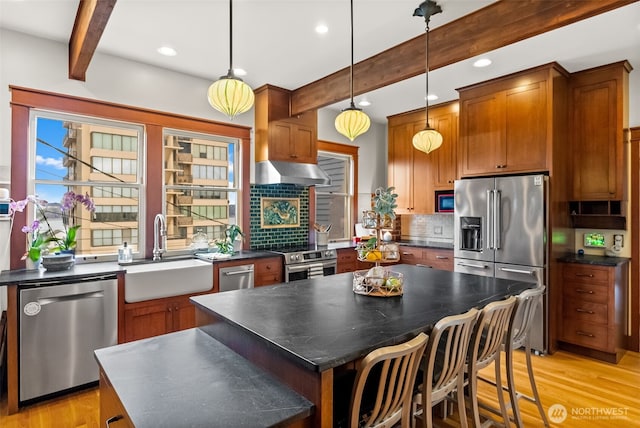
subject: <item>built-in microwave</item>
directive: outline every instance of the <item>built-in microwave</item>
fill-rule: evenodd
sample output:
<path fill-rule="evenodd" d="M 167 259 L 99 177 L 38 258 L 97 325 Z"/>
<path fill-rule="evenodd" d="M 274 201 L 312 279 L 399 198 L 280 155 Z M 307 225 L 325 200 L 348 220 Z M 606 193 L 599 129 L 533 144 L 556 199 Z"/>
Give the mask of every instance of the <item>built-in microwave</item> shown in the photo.
<path fill-rule="evenodd" d="M 454 210 L 454 193 L 451 191 L 435 191 L 435 211 L 441 213 L 452 213 Z"/>

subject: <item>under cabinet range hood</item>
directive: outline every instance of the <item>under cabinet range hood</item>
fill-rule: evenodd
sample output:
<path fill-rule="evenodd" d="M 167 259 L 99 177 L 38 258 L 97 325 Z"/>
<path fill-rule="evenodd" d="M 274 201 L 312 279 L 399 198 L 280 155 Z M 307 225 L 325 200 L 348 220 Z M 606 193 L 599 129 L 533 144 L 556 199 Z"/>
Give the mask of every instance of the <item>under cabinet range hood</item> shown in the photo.
<path fill-rule="evenodd" d="M 255 164 L 255 184 L 293 184 L 306 186 L 321 185 L 331 185 L 331 178 L 316 164 L 279 161 L 262 161 Z"/>

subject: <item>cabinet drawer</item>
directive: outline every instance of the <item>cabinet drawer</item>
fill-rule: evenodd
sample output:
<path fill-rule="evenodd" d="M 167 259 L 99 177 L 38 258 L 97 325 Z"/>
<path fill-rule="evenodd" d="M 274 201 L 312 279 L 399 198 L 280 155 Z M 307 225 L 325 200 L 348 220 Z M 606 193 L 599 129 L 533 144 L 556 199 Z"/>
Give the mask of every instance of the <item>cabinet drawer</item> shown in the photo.
<path fill-rule="evenodd" d="M 608 324 L 608 310 L 606 304 L 596 303 L 581 300 L 571 299 L 566 299 L 563 305 L 563 317 L 568 320 L 574 320 L 582 322 L 587 322 L 599 324 Z"/>
<path fill-rule="evenodd" d="M 261 276 L 265 275 L 269 276 L 274 274 L 279 275 L 282 271 L 282 260 L 278 259 L 273 261 L 256 263 L 256 271 L 257 275 Z"/>
<path fill-rule="evenodd" d="M 354 249 L 350 249 L 342 250 L 342 249 L 337 252 L 337 257 L 338 263 L 343 263 L 355 262 L 357 258 L 357 253 Z"/>
<path fill-rule="evenodd" d="M 562 340 L 574 344 L 608 352 L 615 352 L 615 334 L 605 325 L 591 323 L 573 319 L 563 320 L 563 325 Z"/>
<path fill-rule="evenodd" d="M 585 283 L 564 283 L 563 296 L 567 299 L 573 299 L 579 301 L 607 304 L 609 303 L 608 294 L 608 287 L 604 286 Z"/>
<path fill-rule="evenodd" d="M 441 251 L 437 250 L 425 250 L 423 254 L 425 263 L 426 264 L 434 268 L 444 270 L 453 271 L 454 269 L 453 251 L 445 250 Z"/>
<path fill-rule="evenodd" d="M 563 278 L 565 281 L 595 284 L 608 284 L 610 269 L 605 267 L 571 264 L 567 264 L 563 266 Z"/>
<path fill-rule="evenodd" d="M 400 262 L 403 263 L 411 264 L 424 263 L 423 253 L 423 249 L 417 248 L 400 246 Z"/>

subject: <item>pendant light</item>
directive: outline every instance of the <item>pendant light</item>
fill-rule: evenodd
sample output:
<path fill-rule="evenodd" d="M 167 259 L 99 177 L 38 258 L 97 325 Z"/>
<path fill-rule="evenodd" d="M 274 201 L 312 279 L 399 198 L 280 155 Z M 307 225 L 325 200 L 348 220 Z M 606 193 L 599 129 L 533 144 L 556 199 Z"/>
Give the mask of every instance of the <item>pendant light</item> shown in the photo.
<path fill-rule="evenodd" d="M 429 91 L 429 81 L 428 77 L 429 69 L 428 61 L 429 53 L 429 20 L 432 15 L 442 12 L 441 8 L 434 0 L 427 0 L 420 4 L 414 12 L 413 16 L 420 16 L 424 17 L 426 26 L 426 52 L 425 50 L 426 64 L 425 72 L 426 80 L 426 92 L 425 96 L 426 106 L 425 110 L 426 118 L 426 127 L 414 135 L 412 142 L 415 148 L 428 154 L 441 146 L 443 139 L 442 135 L 436 130 L 429 125 L 428 109 L 429 105 L 428 99 Z"/>
<path fill-rule="evenodd" d="M 367 131 L 370 126 L 370 118 L 360 109 L 355 107 L 353 93 L 353 65 L 354 61 L 353 22 L 353 0 L 351 0 L 351 55 L 350 78 L 350 107 L 343 110 L 335 119 L 335 127 L 337 131 L 348 138 L 352 141 L 357 137 Z"/>
<path fill-rule="evenodd" d="M 247 111 L 254 105 L 254 93 L 250 86 L 244 82 L 234 74 L 232 56 L 232 15 L 232 0 L 229 3 L 229 69 L 227 75 L 221 77 L 208 88 L 208 100 L 211 106 L 217 110 L 225 114 L 231 119 L 237 115 Z"/>

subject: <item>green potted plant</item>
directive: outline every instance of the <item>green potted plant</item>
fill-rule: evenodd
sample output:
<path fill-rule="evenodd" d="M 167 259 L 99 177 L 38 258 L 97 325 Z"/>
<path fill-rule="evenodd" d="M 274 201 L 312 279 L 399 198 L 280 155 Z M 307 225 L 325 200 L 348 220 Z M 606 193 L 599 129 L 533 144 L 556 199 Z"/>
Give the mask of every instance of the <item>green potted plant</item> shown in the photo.
<path fill-rule="evenodd" d="M 392 227 L 392 221 L 396 216 L 394 209 L 397 208 L 397 200 L 398 194 L 394 193 L 395 187 L 390 187 L 386 188 L 380 187 L 375 190 L 373 198 L 373 210 L 379 218 L 377 223 L 381 227 Z"/>
<path fill-rule="evenodd" d="M 225 231 L 225 238 L 221 240 L 219 239 L 215 241 L 220 253 L 227 254 L 233 254 L 235 251 L 234 244 L 237 242 L 241 242 L 244 238 L 244 234 L 239 226 L 234 224 L 235 225 L 229 225 Z"/>

